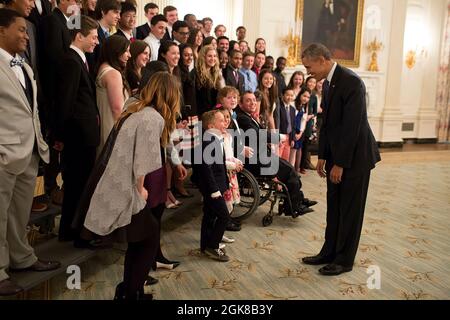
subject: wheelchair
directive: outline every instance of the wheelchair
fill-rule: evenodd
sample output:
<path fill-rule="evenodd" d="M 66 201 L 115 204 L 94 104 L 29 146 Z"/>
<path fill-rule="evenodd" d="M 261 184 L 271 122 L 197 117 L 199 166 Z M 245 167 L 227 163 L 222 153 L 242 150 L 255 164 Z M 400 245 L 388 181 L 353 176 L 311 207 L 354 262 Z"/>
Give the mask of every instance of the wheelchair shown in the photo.
<path fill-rule="evenodd" d="M 235 205 L 231 216 L 238 221 L 242 221 L 252 216 L 258 207 L 264 204 L 268 201 L 270 202 L 270 211 L 262 218 L 262 223 L 264 227 L 270 226 L 273 222 L 273 218 L 275 215 L 274 208 L 278 201 L 278 216 L 283 214 L 291 216 L 294 215 L 294 212 L 287 187 L 286 185 L 279 181 L 274 181 L 274 177 L 268 176 L 255 177 L 250 171 L 243 169 L 241 172 L 237 173 L 237 178 L 239 186 L 239 190 L 241 199 L 239 204 Z"/>

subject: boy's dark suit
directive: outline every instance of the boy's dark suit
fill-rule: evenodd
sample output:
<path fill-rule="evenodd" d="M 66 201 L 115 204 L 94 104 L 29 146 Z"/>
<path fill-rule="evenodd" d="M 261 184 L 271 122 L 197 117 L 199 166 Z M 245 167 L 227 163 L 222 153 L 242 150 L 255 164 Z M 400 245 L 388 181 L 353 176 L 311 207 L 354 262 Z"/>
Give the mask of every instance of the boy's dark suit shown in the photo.
<path fill-rule="evenodd" d="M 27 20 L 31 21 L 36 27 L 39 32 L 39 26 L 41 22 L 44 18 L 52 13 L 52 6 L 49 0 L 41 0 L 42 8 L 42 13 L 39 13 L 39 12 L 36 6 L 31 10 L 30 14 L 27 18 Z"/>
<path fill-rule="evenodd" d="M 61 240 L 70 240 L 77 239 L 79 235 L 70 228 L 78 203 L 95 162 L 96 154 L 96 149 L 99 144 L 100 138 L 99 113 L 96 103 L 95 85 L 89 73 L 86 65 L 78 53 L 71 48 L 62 60 L 64 67 L 58 74 L 58 81 L 59 85 L 57 99 L 58 110 L 57 115 L 56 140 L 64 143 L 64 148 L 62 154 L 64 162 L 63 176 L 65 188 L 65 195 L 63 203 L 59 235 Z"/>
<path fill-rule="evenodd" d="M 355 73 L 348 69 L 337 65 L 331 83 L 324 82 L 323 108 L 323 124 L 320 132 L 319 147 L 319 159 L 326 160 L 327 184 L 327 225 L 324 245 L 319 255 L 343 267 L 352 268 L 359 242 L 363 219 L 370 174 L 376 163 L 381 160 L 377 145 L 368 122 L 366 104 L 366 91 L 364 83 Z M 344 168 L 341 184 L 332 184 L 329 175 L 334 165 Z"/>
<path fill-rule="evenodd" d="M 279 115 L 280 119 L 279 121 L 280 125 L 279 128 L 280 134 L 289 134 L 291 139 L 292 137 L 292 133 L 294 130 L 295 118 L 295 109 L 294 107 L 290 105 L 289 110 L 289 114 L 287 114 L 286 107 L 286 105 L 282 99 L 281 97 L 279 103 L 277 107 L 279 110 L 273 114 L 278 115 Z M 289 117 L 291 125 L 291 130 L 289 133 L 288 130 L 288 117 Z"/>
<path fill-rule="evenodd" d="M 150 26 L 147 24 L 149 23 L 146 23 L 142 25 L 138 27 L 137 26 L 136 33 L 136 39 L 140 40 L 144 40 L 149 34 L 151 31 Z"/>
<path fill-rule="evenodd" d="M 223 76 L 225 80 L 226 84 L 226 85 L 231 86 L 237 89 L 241 95 L 245 92 L 245 81 L 244 76 L 239 72 L 239 68 L 235 70 L 231 65 L 228 65 L 223 71 Z M 238 81 L 235 80 L 238 79 Z"/>
<path fill-rule="evenodd" d="M 56 78 L 57 71 L 60 67 L 62 58 L 69 50 L 71 42 L 71 38 L 67 24 L 67 20 L 59 8 L 55 8 L 52 13 L 52 14 L 43 19 L 39 31 L 39 47 L 40 51 L 39 58 L 39 72 L 42 88 L 48 104 L 49 112 L 49 125 L 53 130 L 55 123 L 55 98 L 58 94 L 56 89 L 57 85 Z"/>
<path fill-rule="evenodd" d="M 203 211 L 204 215 L 202 221 L 200 247 L 203 252 L 206 248 L 217 249 L 225 231 L 229 218 L 229 213 L 223 195 L 229 189 L 229 182 L 225 162 L 225 157 L 222 139 L 208 132 L 205 132 L 201 149 L 196 152 L 203 152 L 206 148 L 213 152 L 206 152 L 208 157 L 211 157 L 211 160 L 202 158 L 201 164 L 194 164 L 192 180 L 198 187 L 203 196 Z M 219 190 L 222 195 L 219 199 L 213 199 L 211 195 Z"/>

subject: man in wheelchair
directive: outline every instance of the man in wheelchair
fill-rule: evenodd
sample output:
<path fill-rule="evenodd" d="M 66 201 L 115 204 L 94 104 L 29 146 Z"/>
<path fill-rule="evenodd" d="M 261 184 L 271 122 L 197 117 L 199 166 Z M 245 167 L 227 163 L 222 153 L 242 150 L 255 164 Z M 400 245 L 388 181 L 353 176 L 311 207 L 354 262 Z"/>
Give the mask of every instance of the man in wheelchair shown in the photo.
<path fill-rule="evenodd" d="M 255 113 L 257 106 L 257 102 L 254 93 L 250 92 L 246 92 L 241 97 L 240 104 L 236 111 L 237 115 L 237 121 L 239 128 L 236 128 L 237 141 L 235 148 L 251 147 L 255 152 L 252 158 L 241 159 L 244 163 L 245 168 L 251 172 L 256 178 L 266 177 L 281 182 L 286 186 L 292 206 L 292 211 L 284 209 L 285 215 L 290 215 L 294 218 L 313 211 L 310 207 L 318 203 L 305 198 L 301 188 L 302 187 L 300 178 L 293 167 L 286 161 L 273 154 L 270 147 L 270 143 L 274 141 L 268 132 L 251 116 Z M 240 155 L 239 149 L 236 153 Z"/>

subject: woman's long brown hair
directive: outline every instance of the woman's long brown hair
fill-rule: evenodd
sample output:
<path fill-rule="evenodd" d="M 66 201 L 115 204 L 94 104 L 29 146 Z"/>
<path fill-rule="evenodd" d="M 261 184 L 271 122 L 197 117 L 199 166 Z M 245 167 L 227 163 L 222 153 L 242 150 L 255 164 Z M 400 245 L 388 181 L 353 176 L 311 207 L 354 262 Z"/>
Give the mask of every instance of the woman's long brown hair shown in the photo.
<path fill-rule="evenodd" d="M 168 144 L 170 139 L 170 134 L 176 129 L 176 120 L 180 112 L 180 99 L 181 93 L 179 80 L 174 76 L 166 72 L 156 72 L 150 79 L 147 85 L 142 90 L 140 96 L 140 100 L 128 107 L 126 111 L 121 116 L 117 123 L 119 123 L 121 119 L 129 115 L 140 111 L 147 107 L 153 107 L 163 118 L 165 122 L 163 132 L 161 136 L 161 146 L 165 148 Z"/>

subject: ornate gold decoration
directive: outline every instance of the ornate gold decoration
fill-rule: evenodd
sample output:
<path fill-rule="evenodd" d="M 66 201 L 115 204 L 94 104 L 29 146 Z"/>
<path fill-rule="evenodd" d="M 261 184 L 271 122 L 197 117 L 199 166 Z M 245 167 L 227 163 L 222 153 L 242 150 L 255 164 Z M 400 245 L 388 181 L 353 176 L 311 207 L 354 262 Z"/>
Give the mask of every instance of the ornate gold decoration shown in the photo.
<path fill-rule="evenodd" d="M 378 52 L 382 50 L 384 46 L 382 42 L 378 41 L 376 37 L 375 37 L 373 41 L 369 42 L 370 43 L 366 46 L 371 53 L 371 60 L 368 69 L 368 71 L 373 72 L 379 72 L 378 59 Z"/>
<path fill-rule="evenodd" d="M 300 37 L 298 35 L 294 35 L 294 31 L 291 27 L 289 33 L 282 41 L 284 45 L 288 46 L 287 62 L 287 66 L 290 67 L 295 67 L 297 64 L 297 55 L 296 51 L 299 46 L 300 41 Z"/>

